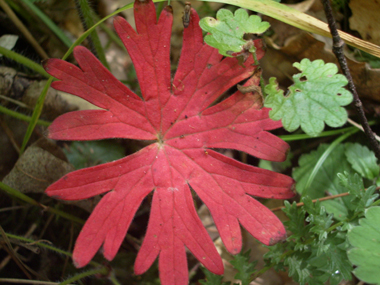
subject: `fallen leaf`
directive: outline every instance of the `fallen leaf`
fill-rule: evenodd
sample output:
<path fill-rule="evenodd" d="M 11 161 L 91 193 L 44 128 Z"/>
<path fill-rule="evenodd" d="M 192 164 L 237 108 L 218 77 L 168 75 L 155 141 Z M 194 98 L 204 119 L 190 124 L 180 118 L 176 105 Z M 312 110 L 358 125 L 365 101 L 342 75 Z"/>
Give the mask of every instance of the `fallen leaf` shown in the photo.
<path fill-rule="evenodd" d="M 380 2 L 377 0 L 368 0 L 364 1 L 358 0 L 350 0 L 349 5 L 353 15 L 349 18 L 350 28 L 359 32 L 363 39 L 372 43 L 379 45 L 380 43 L 379 15 L 380 7 Z"/>
<path fill-rule="evenodd" d="M 46 65 L 47 72 L 60 80 L 53 83 L 54 88 L 83 98 L 103 109 L 78 111 L 65 114 L 56 119 L 49 128 L 49 137 L 58 140 L 96 140 L 108 138 L 125 138 L 143 140 L 154 140 L 152 144 L 131 155 L 119 160 L 70 173 L 47 188 L 46 193 L 51 196 L 67 200 L 81 200 L 100 194 L 105 194 L 87 221 L 76 242 L 73 257 L 76 267 L 83 267 L 90 261 L 103 244 L 103 255 L 109 260 L 115 257 L 136 211 L 144 198 L 153 191 L 152 207 L 147 232 L 135 263 L 135 274 L 141 274 L 147 270 L 158 256 L 161 284 L 188 284 L 188 272 L 185 245 L 206 268 L 217 274 L 223 274 L 222 261 L 195 210 L 190 187 L 196 192 L 210 210 L 221 237 L 228 251 L 234 254 L 240 252 L 242 242 L 239 222 L 257 239 L 267 245 L 273 244 L 285 238 L 286 232 L 280 220 L 268 209 L 250 195 L 265 198 L 287 199 L 294 196 L 292 189 L 294 182 L 290 177 L 241 163 L 212 150 L 212 148 L 230 148 L 246 152 L 262 159 L 281 161 L 285 160 L 288 144 L 266 131 L 281 127 L 281 123 L 273 121 L 268 117 L 269 108 L 259 110 L 256 96 L 252 93 L 243 94 L 239 91 L 218 104 L 213 105 L 223 92 L 245 79 L 250 78 L 244 85 L 259 85 L 259 77 L 254 75 L 253 57 L 248 58 L 243 68 L 235 58 L 224 58 L 214 49 L 204 44 L 198 16 L 192 8 L 189 25 L 184 31 L 182 52 L 178 68 L 172 81 L 170 71 L 170 41 L 172 21 L 172 10 L 170 6 L 164 8 L 157 23 L 155 7 L 151 1 L 136 1 L 134 8 L 137 33 L 122 17 L 115 18 L 114 25 L 134 63 L 143 99 L 139 97 L 120 82 L 84 47 L 76 47 L 73 53 L 81 68 L 59 59 L 50 59 Z M 263 50 L 257 49 L 258 58 L 263 57 Z"/>

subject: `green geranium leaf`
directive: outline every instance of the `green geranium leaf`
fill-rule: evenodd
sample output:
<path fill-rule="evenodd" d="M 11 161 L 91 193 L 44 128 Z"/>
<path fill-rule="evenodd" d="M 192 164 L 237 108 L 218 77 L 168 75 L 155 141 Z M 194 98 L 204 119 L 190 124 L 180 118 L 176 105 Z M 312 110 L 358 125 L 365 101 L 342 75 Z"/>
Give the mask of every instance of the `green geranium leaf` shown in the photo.
<path fill-rule="evenodd" d="M 353 272 L 358 278 L 367 283 L 380 284 L 380 230 L 379 226 L 380 222 L 380 207 L 372 207 L 366 210 L 365 217 L 359 221 L 360 226 L 355 227 L 348 232 L 348 240 L 354 248 L 350 249 L 348 252 L 349 259 L 356 267 Z"/>
<path fill-rule="evenodd" d="M 344 76 L 337 73 L 338 69 L 336 65 L 331 63 L 326 64 L 321 60 L 310 61 L 309 59 L 304 59 L 299 63 L 294 63 L 294 66 L 302 72 L 293 76 L 294 84 L 289 87 L 289 91 L 285 96 L 283 91 L 278 88 L 275 78 L 270 78 L 270 82 L 265 88 L 265 93 L 268 94 L 265 101 L 265 107 L 272 108 L 269 114 L 273 120 L 282 120 L 284 128 L 290 132 L 294 131 L 301 126 L 302 130 L 310 136 L 316 136 L 323 131 L 325 123 L 332 127 L 340 127 L 347 121 L 347 111 L 342 107 L 351 103 L 353 98 L 351 93 L 347 90 L 343 88 L 348 82 Z"/>
<path fill-rule="evenodd" d="M 268 22 L 263 22 L 259 16 L 253 15 L 249 16 L 246 10 L 242 9 L 236 10 L 234 15 L 230 10 L 225 9 L 221 9 L 217 12 L 216 19 L 209 17 L 202 18 L 199 23 L 201 28 L 210 34 L 205 36 L 205 42 L 209 45 L 219 50 L 219 53 L 225 56 L 231 56 L 231 53 L 237 52 L 241 52 L 247 41 L 243 39 L 244 34 L 260 34 L 266 31 L 270 25 Z M 254 48 L 249 51 L 254 53 Z"/>
<path fill-rule="evenodd" d="M 345 152 L 347 159 L 351 164 L 354 169 L 363 177 L 367 178 L 371 180 L 375 179 L 379 174 L 380 169 L 376 161 L 375 154 L 366 147 L 361 145 L 357 143 L 351 144 L 346 144 L 346 150 Z"/>

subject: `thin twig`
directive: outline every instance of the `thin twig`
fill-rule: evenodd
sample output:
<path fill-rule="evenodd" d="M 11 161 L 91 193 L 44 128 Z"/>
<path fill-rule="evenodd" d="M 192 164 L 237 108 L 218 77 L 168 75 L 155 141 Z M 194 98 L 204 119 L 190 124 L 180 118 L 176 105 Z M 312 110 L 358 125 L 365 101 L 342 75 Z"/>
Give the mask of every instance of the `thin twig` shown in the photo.
<path fill-rule="evenodd" d="M 349 194 L 350 193 L 347 192 L 343 193 L 335 195 L 324 197 L 312 200 L 312 203 L 314 203 L 318 201 L 322 201 L 329 200 L 341 197 L 348 196 Z M 283 206 L 279 206 L 281 207 L 272 208 L 271 211 L 273 212 L 278 211 L 287 207 Z M 304 203 L 302 202 L 300 202 L 295 205 L 298 207 L 300 207 L 304 205 Z"/>
<path fill-rule="evenodd" d="M 316 203 L 318 201 L 324 201 L 338 198 L 350 195 L 351 194 L 349 192 L 341 193 L 341 194 L 333 195 L 329 196 L 315 199 L 312 200 L 312 203 Z M 287 207 L 284 206 L 280 206 L 280 207 L 269 209 L 273 212 L 281 210 Z M 302 202 L 300 202 L 295 205 L 298 207 L 300 207 L 304 205 L 304 203 Z M 380 187 L 378 187 L 377 186 L 376 191 L 380 189 Z M 366 191 L 367 189 L 365 188 L 364 190 Z"/>
<path fill-rule="evenodd" d="M 344 42 L 340 37 L 337 29 L 335 20 L 333 16 L 331 7 L 330 0 L 322 0 L 322 1 L 330 30 L 333 40 L 333 51 L 338 60 L 340 66 L 342 70 L 348 81 L 348 88 L 352 93 L 354 97 L 354 104 L 359 116 L 360 122 L 369 141 L 370 145 L 372 149 L 375 153 L 376 157 L 380 160 L 380 147 L 375 137 L 373 132 L 370 127 L 367 120 L 363 109 L 361 100 L 360 100 L 358 95 L 349 69 L 347 63 L 343 50 Z"/>
<path fill-rule="evenodd" d="M 348 118 L 347 122 L 348 120 L 348 124 L 349 123 L 358 128 L 362 131 L 364 132 L 364 130 L 362 126 L 354 121 Z M 374 134 L 374 135 L 376 139 L 376 140 L 380 142 L 380 137 L 378 135 Z"/>

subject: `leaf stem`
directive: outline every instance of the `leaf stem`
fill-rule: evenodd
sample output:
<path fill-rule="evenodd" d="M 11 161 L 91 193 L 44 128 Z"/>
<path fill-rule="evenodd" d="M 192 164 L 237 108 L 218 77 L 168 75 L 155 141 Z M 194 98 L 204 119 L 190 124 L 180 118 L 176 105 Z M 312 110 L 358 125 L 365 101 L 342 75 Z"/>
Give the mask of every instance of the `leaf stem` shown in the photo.
<path fill-rule="evenodd" d="M 11 196 L 19 199 L 29 204 L 40 207 L 44 210 L 62 217 L 63 218 L 73 221 L 80 224 L 84 224 L 83 220 L 77 217 L 57 209 L 46 206 L 40 203 L 26 195 L 16 190 L 0 181 L 0 189 L 4 190 L 7 193 Z"/>
<path fill-rule="evenodd" d="M 75 0 L 75 4 L 77 8 L 84 30 L 87 30 L 89 26 L 94 26 L 93 12 L 87 0 Z M 99 58 L 99 59 L 105 67 L 109 70 L 110 68 L 106 59 L 104 51 L 97 33 L 94 29 L 90 34 L 88 39 L 90 44 L 90 48 L 92 52 L 95 56 Z"/>
<path fill-rule="evenodd" d="M 13 111 L 7 108 L 0 105 L 0 112 L 8 115 L 13 117 L 24 121 L 29 122 L 32 120 L 32 117 Z M 42 126 L 48 127 L 51 123 L 47 121 L 41 120 L 39 119 L 36 123 Z"/>
<path fill-rule="evenodd" d="M 312 203 L 314 203 L 318 201 L 323 201 L 330 200 L 346 196 L 350 195 L 349 192 L 344 192 L 346 193 L 342 193 L 335 195 L 333 195 L 325 197 L 314 199 L 313 198 Z M 287 207 L 284 206 L 280 206 L 280 207 L 269 209 L 273 212 L 275 212 L 283 209 Z M 296 207 L 300 207 L 304 205 L 304 203 L 302 202 L 300 202 L 296 204 Z"/>
<path fill-rule="evenodd" d="M 380 159 L 380 148 L 379 144 L 376 140 L 374 134 L 369 125 L 363 109 L 362 104 L 357 92 L 349 69 L 347 63 L 343 50 L 344 42 L 339 35 L 334 17 L 333 17 L 331 5 L 329 0 L 322 0 L 330 31 L 333 41 L 333 51 L 335 55 L 344 74 L 348 80 L 348 88 L 352 93 L 354 97 L 354 105 L 358 113 L 361 125 L 363 126 L 365 134 L 369 140 L 369 143 L 376 156 L 379 161 Z"/>
<path fill-rule="evenodd" d="M 33 112 L 31 120 L 23 140 L 22 145 L 20 151 L 21 155 L 23 153 L 30 138 L 36 125 L 42 111 L 46 95 L 50 86 L 50 85 L 54 78 L 50 77 L 47 81 L 42 91 L 40 96 L 38 98 L 34 109 Z"/>
<path fill-rule="evenodd" d="M 50 76 L 43 68 L 41 65 L 33 61 L 28 58 L 21 55 L 17 53 L 0 46 L 0 54 L 4 55 L 6 57 L 26 66 L 27 67 L 47 78 Z"/>
<path fill-rule="evenodd" d="M 106 275 L 110 272 L 109 271 L 106 267 L 102 267 L 100 268 L 94 269 L 82 272 L 70 278 L 63 282 L 59 283 L 59 285 L 66 285 L 92 275 L 100 274 L 101 275 Z"/>

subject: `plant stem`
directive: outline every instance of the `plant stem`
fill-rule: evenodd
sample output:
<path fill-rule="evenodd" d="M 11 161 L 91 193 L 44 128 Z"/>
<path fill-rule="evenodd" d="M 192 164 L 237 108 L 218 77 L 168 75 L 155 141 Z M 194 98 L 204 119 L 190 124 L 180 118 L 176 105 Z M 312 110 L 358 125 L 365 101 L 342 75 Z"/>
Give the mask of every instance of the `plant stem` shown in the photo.
<path fill-rule="evenodd" d="M 41 65 L 17 53 L 0 46 L 0 54 L 4 55 L 6 57 L 26 66 L 27 67 L 40 74 L 47 78 L 50 76 L 43 68 Z"/>
<path fill-rule="evenodd" d="M 354 97 L 354 104 L 359 116 L 360 122 L 368 139 L 369 139 L 369 143 L 376 156 L 379 161 L 380 159 L 380 147 L 369 125 L 364 112 L 361 101 L 356 90 L 350 71 L 347 64 L 343 49 L 345 43 L 340 37 L 337 29 L 335 20 L 333 16 L 331 7 L 330 0 L 322 0 L 325 12 L 333 41 L 333 51 L 338 60 L 340 66 L 344 74 L 348 80 L 348 88 L 352 93 Z"/>
<path fill-rule="evenodd" d="M 90 27 L 94 25 L 93 12 L 87 0 L 76 0 L 75 2 L 84 30 L 88 30 L 88 27 Z M 102 48 L 100 40 L 96 31 L 95 29 L 90 35 L 88 39 L 89 40 L 90 48 L 92 52 L 102 63 L 107 69 L 111 69 L 110 68 L 106 60 L 105 54 L 103 48 Z"/>
<path fill-rule="evenodd" d="M 100 268 L 91 270 L 83 272 L 72 277 L 63 282 L 59 283 L 59 285 L 67 285 L 71 283 L 79 280 L 89 276 L 99 274 L 103 275 L 107 275 L 108 274 L 108 270 L 106 267 L 102 267 Z"/>
<path fill-rule="evenodd" d="M 1 182 L 0 183 L 0 188 L 13 197 L 15 197 L 25 202 L 39 207 L 49 212 L 57 215 L 80 224 L 84 224 L 83 220 L 77 217 L 62 211 L 44 205 L 40 203 L 26 195 Z"/>
<path fill-rule="evenodd" d="M 314 199 L 313 198 L 312 203 L 314 203 L 318 201 L 322 201 L 334 199 L 341 197 L 347 196 L 350 195 L 349 192 L 344 192 L 346 193 L 336 194 L 338 195 L 333 195 L 325 197 Z M 281 210 L 287 207 L 284 206 L 280 206 L 280 207 L 269 209 L 273 212 Z M 304 203 L 302 202 L 300 202 L 295 205 L 298 207 L 300 207 L 304 205 Z"/>
<path fill-rule="evenodd" d="M 13 111 L 7 108 L 0 105 L 0 112 L 16 118 L 24 121 L 29 122 L 31 121 L 32 117 Z M 42 126 L 48 127 L 51 123 L 47 121 L 41 120 L 39 119 L 36 123 Z"/>

